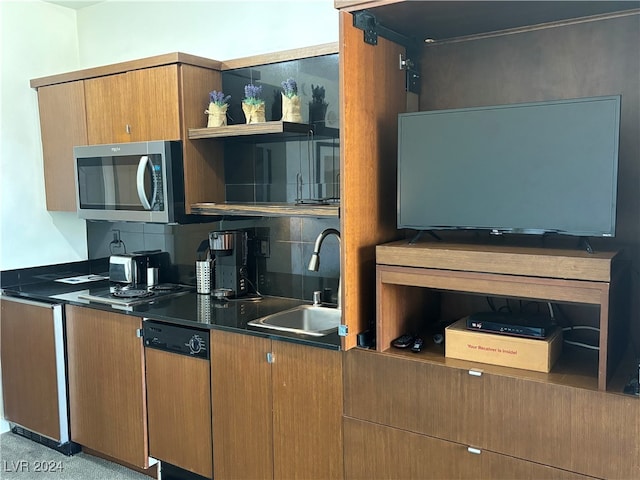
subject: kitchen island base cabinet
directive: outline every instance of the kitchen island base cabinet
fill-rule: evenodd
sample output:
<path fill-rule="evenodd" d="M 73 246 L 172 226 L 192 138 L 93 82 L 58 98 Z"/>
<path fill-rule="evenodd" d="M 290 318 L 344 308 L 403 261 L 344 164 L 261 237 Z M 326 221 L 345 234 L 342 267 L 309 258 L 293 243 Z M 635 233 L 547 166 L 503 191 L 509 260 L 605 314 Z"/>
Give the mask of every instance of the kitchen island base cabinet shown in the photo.
<path fill-rule="evenodd" d="M 217 480 L 233 479 L 339 479 L 343 477 L 342 423 L 342 352 L 259 337 L 220 331 L 211 331 L 211 369 L 214 476 Z"/>
<path fill-rule="evenodd" d="M 74 442 L 126 464 L 141 468 L 148 468 L 150 459 L 148 451 L 146 394 L 144 371 L 144 350 L 139 331 L 142 327 L 142 318 L 99 310 L 67 305 L 66 310 L 70 420 L 71 437 Z"/>

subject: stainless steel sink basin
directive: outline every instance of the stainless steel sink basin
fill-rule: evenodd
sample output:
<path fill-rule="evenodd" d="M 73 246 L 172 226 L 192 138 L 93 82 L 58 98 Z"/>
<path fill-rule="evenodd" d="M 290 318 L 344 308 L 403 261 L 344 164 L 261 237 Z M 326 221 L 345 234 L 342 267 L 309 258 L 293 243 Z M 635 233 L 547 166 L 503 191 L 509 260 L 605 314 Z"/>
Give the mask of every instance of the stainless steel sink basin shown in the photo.
<path fill-rule="evenodd" d="M 335 308 L 307 305 L 302 305 L 297 307 L 260 318 L 248 322 L 248 325 L 281 331 L 317 336 L 323 336 L 336 331 L 341 322 L 341 310 Z"/>

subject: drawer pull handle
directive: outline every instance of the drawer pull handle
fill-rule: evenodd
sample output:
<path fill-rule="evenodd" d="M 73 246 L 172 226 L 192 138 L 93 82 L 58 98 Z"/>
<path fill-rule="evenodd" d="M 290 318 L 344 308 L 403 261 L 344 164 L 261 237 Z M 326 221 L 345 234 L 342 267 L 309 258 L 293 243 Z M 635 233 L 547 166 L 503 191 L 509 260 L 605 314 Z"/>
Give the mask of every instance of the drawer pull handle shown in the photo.
<path fill-rule="evenodd" d="M 471 369 L 467 371 L 469 375 L 478 377 L 482 376 L 483 372 L 482 370 L 475 369 Z"/>
<path fill-rule="evenodd" d="M 477 448 L 472 447 L 468 447 L 467 449 L 469 453 L 476 454 L 478 455 L 481 454 L 481 450 Z"/>

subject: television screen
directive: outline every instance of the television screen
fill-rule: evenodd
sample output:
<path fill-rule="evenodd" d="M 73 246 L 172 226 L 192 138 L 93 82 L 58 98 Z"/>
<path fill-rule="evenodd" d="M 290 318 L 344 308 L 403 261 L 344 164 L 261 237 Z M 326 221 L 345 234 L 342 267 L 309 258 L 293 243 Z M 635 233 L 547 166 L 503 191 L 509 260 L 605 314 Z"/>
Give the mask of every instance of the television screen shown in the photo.
<path fill-rule="evenodd" d="M 532 103 L 399 114 L 397 228 L 424 230 L 455 229 L 483 229 L 498 233 L 556 233 L 580 236 L 599 236 L 610 237 L 615 235 L 618 147 L 620 114 L 620 95 Z"/>

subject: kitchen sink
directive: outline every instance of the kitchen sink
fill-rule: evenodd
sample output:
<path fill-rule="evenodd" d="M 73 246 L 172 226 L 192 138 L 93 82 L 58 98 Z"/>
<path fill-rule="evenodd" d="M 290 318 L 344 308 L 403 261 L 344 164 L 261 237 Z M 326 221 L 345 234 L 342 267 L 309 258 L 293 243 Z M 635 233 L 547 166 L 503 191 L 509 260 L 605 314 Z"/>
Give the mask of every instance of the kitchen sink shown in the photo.
<path fill-rule="evenodd" d="M 331 308 L 319 306 L 306 305 L 302 305 L 297 307 L 260 318 L 248 322 L 248 325 L 275 330 L 317 336 L 323 336 L 336 331 L 341 322 L 341 310 L 336 308 Z"/>

